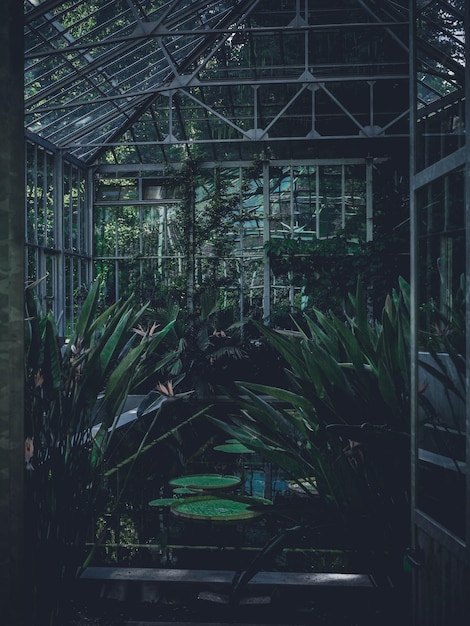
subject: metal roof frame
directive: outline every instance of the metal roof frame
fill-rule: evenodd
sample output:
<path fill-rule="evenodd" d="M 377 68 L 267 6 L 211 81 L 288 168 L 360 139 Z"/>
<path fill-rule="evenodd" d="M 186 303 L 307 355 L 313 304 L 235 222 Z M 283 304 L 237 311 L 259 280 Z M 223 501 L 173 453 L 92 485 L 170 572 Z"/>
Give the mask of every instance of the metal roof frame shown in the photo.
<path fill-rule="evenodd" d="M 254 154 L 268 147 L 294 141 L 310 150 L 312 141 L 406 137 L 407 133 L 408 97 L 408 4 L 406 0 L 377 2 L 366 0 L 216 0 L 25 0 L 25 116 L 26 128 L 89 165 L 110 162 L 122 163 L 163 162 L 177 159 L 180 147 L 197 146 L 210 159 L 236 158 L 250 149 Z M 422 42 L 423 70 L 435 71 L 443 56 L 430 40 Z M 458 59 L 444 59 L 450 85 L 462 69 Z M 440 95 L 431 85 L 425 95 L 428 100 Z M 426 17 L 427 5 L 423 4 L 422 13 L 432 26 L 432 15 Z M 459 13 L 453 0 L 450 12 Z M 450 2 L 440 1 L 446 11 Z M 458 48 L 458 37 L 451 44 Z"/>

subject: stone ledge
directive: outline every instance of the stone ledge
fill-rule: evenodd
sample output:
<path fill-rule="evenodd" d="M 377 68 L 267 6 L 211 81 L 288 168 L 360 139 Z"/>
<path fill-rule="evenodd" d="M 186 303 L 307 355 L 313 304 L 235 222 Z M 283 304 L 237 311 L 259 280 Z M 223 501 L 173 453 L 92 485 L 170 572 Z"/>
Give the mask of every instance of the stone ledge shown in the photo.
<path fill-rule="evenodd" d="M 152 568 L 135 568 L 90 566 L 85 569 L 80 578 L 88 580 L 111 581 L 175 583 L 205 584 L 218 585 L 231 585 L 236 572 L 229 570 L 172 569 Z M 376 588 L 377 584 L 372 575 L 361 573 L 312 573 L 260 571 L 248 583 L 249 587 L 260 586 L 319 587 L 345 587 Z"/>

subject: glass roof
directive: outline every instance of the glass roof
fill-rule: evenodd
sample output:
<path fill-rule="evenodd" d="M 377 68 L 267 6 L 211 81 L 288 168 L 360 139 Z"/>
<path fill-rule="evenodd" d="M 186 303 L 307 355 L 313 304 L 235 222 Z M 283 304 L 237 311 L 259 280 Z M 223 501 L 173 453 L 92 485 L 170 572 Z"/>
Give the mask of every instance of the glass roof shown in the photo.
<path fill-rule="evenodd" d="M 180 161 L 189 146 L 207 160 L 250 159 L 266 150 L 286 158 L 318 155 L 323 138 L 349 140 L 407 135 L 408 83 L 408 1 L 328 0 L 25 0 L 25 122 L 27 129 L 87 163 L 118 163 L 131 164 Z M 432 54 L 435 48 L 430 30 L 427 52 L 432 69 L 441 61 Z"/>
<path fill-rule="evenodd" d="M 445 96 L 462 90 L 464 83 L 465 55 L 464 24 L 465 0 L 441 0 L 430 2 L 426 0 L 419 0 L 417 13 L 418 55 L 419 84 L 418 89 L 418 96 L 423 106 L 439 100 Z"/>

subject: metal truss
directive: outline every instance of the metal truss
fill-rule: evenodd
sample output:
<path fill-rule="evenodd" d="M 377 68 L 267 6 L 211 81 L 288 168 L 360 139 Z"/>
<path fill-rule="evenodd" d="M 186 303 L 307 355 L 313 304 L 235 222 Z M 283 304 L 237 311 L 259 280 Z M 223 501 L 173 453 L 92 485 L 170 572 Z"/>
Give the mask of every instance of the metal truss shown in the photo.
<path fill-rule="evenodd" d="M 309 146 L 315 140 L 402 137 L 407 136 L 408 92 L 408 26 L 407 1 L 378 3 L 367 0 L 170 0 L 96 0 L 92 1 L 25 0 L 25 116 L 27 129 L 87 163 L 96 163 L 112 154 L 116 162 L 144 162 L 175 160 L 177 147 L 195 145 L 210 159 L 238 158 L 250 150 L 259 152 L 273 145 L 294 141 Z"/>

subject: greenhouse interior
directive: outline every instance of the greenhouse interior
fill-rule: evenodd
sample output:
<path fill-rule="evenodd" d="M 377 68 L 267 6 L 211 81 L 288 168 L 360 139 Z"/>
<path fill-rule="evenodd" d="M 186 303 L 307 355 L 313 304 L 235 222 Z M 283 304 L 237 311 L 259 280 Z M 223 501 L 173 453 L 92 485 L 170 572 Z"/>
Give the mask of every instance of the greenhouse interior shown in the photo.
<path fill-rule="evenodd" d="M 467 0 L 28 0 L 3 0 L 4 19 L 0 27 L 0 117 L 4 140 L 0 151 L 2 408 L 0 412 L 1 610 L 6 626 L 233 626 L 396 626 L 462 626 L 470 622 L 470 434 L 468 334 L 470 302 L 465 278 L 470 268 L 470 144 L 465 140 L 470 98 L 469 56 L 470 4 Z"/>

